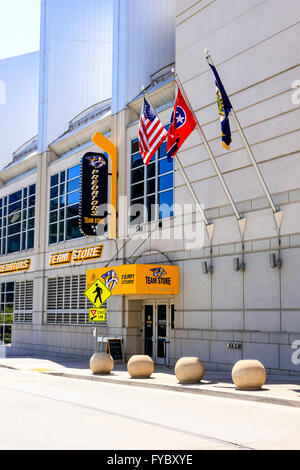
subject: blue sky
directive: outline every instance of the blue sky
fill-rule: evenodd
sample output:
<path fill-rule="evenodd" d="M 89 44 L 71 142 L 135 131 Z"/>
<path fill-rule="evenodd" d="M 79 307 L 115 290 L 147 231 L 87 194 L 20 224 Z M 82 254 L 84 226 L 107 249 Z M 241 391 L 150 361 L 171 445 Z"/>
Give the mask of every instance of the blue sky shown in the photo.
<path fill-rule="evenodd" d="M 40 18 L 40 6 L 41 0 L 0 0 L 0 59 L 6 58 L 39 50 Z"/>

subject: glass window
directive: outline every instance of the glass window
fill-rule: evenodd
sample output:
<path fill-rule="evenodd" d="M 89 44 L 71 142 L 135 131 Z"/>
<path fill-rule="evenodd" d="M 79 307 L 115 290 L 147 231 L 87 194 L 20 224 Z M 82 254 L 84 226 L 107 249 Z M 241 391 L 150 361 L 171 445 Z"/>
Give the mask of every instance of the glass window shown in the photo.
<path fill-rule="evenodd" d="M 27 245 L 28 249 L 33 248 L 34 244 L 34 230 L 30 230 L 27 235 Z"/>
<path fill-rule="evenodd" d="M 58 218 L 58 211 L 53 211 L 55 212 L 51 212 L 50 215 L 50 223 L 57 222 Z"/>
<path fill-rule="evenodd" d="M 49 242 L 50 244 L 55 243 L 57 243 L 57 225 L 56 223 L 54 224 L 50 224 L 49 229 Z"/>
<path fill-rule="evenodd" d="M 80 231 L 79 228 L 79 220 L 78 218 L 74 218 L 74 219 L 67 220 L 66 227 L 66 239 L 68 240 L 81 237 L 82 236 Z"/>
<path fill-rule="evenodd" d="M 143 159 L 141 155 L 139 153 L 132 156 L 132 168 L 136 168 L 141 166 L 145 163 L 143 163 Z"/>
<path fill-rule="evenodd" d="M 133 200 L 140 197 L 144 195 L 144 182 L 141 182 L 143 183 L 132 185 L 131 188 L 131 199 Z"/>
<path fill-rule="evenodd" d="M 134 224 L 147 222 L 173 216 L 172 208 L 174 200 L 174 165 L 173 158 L 171 162 L 166 159 L 167 153 L 167 145 L 166 141 L 162 144 L 148 165 L 144 165 L 142 158 L 139 151 L 138 139 L 134 139 L 131 143 L 131 190 L 130 194 L 131 200 L 131 205 L 130 222 Z M 144 208 L 137 210 L 137 203 Z"/>
<path fill-rule="evenodd" d="M 68 192 L 70 192 L 75 191 L 80 189 L 80 178 L 77 178 L 69 182 L 68 183 Z"/>
<path fill-rule="evenodd" d="M 14 193 L 9 196 L 9 204 L 13 203 L 17 201 L 21 200 L 22 196 L 22 191 L 19 191 Z"/>
<path fill-rule="evenodd" d="M 35 196 L 30 196 L 28 200 L 28 206 L 30 207 L 35 205 Z"/>
<path fill-rule="evenodd" d="M 159 194 L 159 218 L 161 219 L 169 217 L 173 217 L 173 210 L 171 209 L 173 204 L 173 190 L 169 190 L 171 191 L 166 191 Z"/>
<path fill-rule="evenodd" d="M 159 177 L 159 191 L 163 191 L 163 190 L 172 188 L 173 186 L 173 173 L 169 173 L 169 174 Z"/>
<path fill-rule="evenodd" d="M 57 174 L 55 175 L 53 175 L 50 180 L 50 183 L 51 187 L 56 186 L 54 185 L 58 185 L 58 177 L 59 175 Z"/>
<path fill-rule="evenodd" d="M 20 234 L 16 235 L 8 237 L 7 242 L 7 253 L 11 253 L 19 251 L 21 251 L 21 245 Z"/>
<path fill-rule="evenodd" d="M 70 205 L 78 203 L 79 204 L 80 195 L 79 190 L 68 195 L 67 200 L 67 205 Z"/>
<path fill-rule="evenodd" d="M 71 168 L 67 171 L 68 175 L 68 180 L 70 180 L 72 179 L 80 176 L 80 164 Z"/>
<path fill-rule="evenodd" d="M 51 181 L 56 182 L 56 187 L 50 189 L 50 205 L 49 228 L 49 244 L 59 243 L 63 241 L 81 237 L 83 236 L 79 229 L 79 211 L 80 189 L 80 164 L 51 177 Z"/>
<path fill-rule="evenodd" d="M 1 283 L 1 294 L 0 313 L 1 311 L 0 318 L 0 341 L 4 341 L 6 345 L 11 343 L 11 326 L 13 322 L 14 304 L 14 282 L 9 282 L 7 283 Z"/>
<path fill-rule="evenodd" d="M 58 197 L 58 186 L 54 186 L 56 187 L 51 188 L 50 193 L 50 198 L 52 199 Z"/>
<path fill-rule="evenodd" d="M 78 216 L 79 216 L 79 204 L 74 205 L 69 207 L 67 207 L 67 218 L 72 218 Z"/>
<path fill-rule="evenodd" d="M 0 205 L 1 209 L 0 214 L 0 226 L 2 229 L 0 232 L 0 243 L 1 255 L 3 255 L 33 248 L 34 242 L 34 229 L 28 238 L 27 236 L 28 230 L 33 229 L 34 228 L 35 206 L 35 193 L 36 189 L 34 184 L 0 199 Z M 25 208 L 30 207 L 28 210 Z"/>
<path fill-rule="evenodd" d="M 21 224 L 15 224 L 8 227 L 8 235 L 13 235 L 21 232 Z"/>

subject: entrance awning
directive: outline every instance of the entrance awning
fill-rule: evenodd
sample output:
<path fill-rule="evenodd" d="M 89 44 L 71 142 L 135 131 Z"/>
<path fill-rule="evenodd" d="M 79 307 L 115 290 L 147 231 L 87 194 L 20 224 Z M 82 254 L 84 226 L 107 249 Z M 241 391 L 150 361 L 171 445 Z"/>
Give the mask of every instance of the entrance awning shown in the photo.
<path fill-rule="evenodd" d="M 170 294 L 175 295 L 179 294 L 179 267 L 171 265 L 159 265 L 134 264 L 130 265 L 122 265 L 111 267 L 87 270 L 86 275 L 87 288 L 98 279 L 105 283 L 106 287 L 111 291 L 113 295 L 129 295 L 136 294 L 163 295 Z"/>

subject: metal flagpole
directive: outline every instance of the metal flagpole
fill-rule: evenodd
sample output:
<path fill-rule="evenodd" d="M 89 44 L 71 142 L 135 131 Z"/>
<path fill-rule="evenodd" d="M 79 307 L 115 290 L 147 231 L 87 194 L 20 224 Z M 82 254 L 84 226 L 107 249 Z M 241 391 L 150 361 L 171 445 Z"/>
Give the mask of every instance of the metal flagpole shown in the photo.
<path fill-rule="evenodd" d="M 210 224 L 207 219 L 204 211 L 192 186 L 180 161 L 177 155 L 174 158 L 179 169 L 179 170 L 183 177 L 186 184 L 195 203 L 196 207 L 200 213 L 204 221 L 208 234 L 211 243 L 213 237 L 214 229 L 214 224 Z M 142 87 L 142 90 L 148 101 L 153 109 L 154 111 L 155 109 L 153 106 L 145 88 L 146 87 Z M 156 111 L 156 113 L 159 119 L 159 116 Z"/>
<path fill-rule="evenodd" d="M 263 176 L 260 170 L 256 161 L 253 153 L 242 128 L 233 107 L 230 112 L 232 116 L 250 158 L 256 172 L 258 178 L 267 198 L 272 209 L 278 232 L 280 231 L 281 224 L 283 211 L 278 210 L 275 205 L 271 195 L 264 180 Z M 214 65 L 210 54 L 207 48 L 205 51 L 206 57 L 208 64 Z"/>
<path fill-rule="evenodd" d="M 245 227 L 246 223 L 246 218 L 244 218 L 240 215 L 232 196 L 226 183 L 223 175 L 220 170 L 209 144 L 201 127 L 195 113 L 194 114 L 197 124 L 196 128 L 201 138 L 208 155 L 214 168 L 229 202 L 230 202 L 232 208 L 237 219 L 238 224 L 241 236 L 242 240 L 244 236 Z M 184 96 L 190 107 L 190 109 L 193 109 L 189 100 L 182 85 L 177 73 L 174 73 L 175 80 L 179 88 Z"/>

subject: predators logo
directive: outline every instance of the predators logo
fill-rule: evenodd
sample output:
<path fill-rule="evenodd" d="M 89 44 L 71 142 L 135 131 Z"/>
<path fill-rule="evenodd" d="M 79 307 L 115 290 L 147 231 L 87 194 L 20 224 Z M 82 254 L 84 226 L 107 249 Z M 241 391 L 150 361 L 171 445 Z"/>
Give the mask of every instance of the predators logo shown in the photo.
<path fill-rule="evenodd" d="M 160 278 L 166 275 L 166 271 L 162 268 L 161 267 L 157 268 L 151 269 L 152 272 L 154 277 Z"/>
<path fill-rule="evenodd" d="M 96 155 L 87 158 L 89 162 L 89 163 L 92 167 L 97 169 L 102 167 L 102 166 L 106 165 L 106 161 L 103 157 L 99 155 L 97 157 Z"/>
<path fill-rule="evenodd" d="M 118 282 L 119 280 L 115 271 L 113 270 L 111 270 L 109 271 L 103 275 L 102 276 L 105 282 L 105 286 L 111 291 L 115 286 Z"/>

